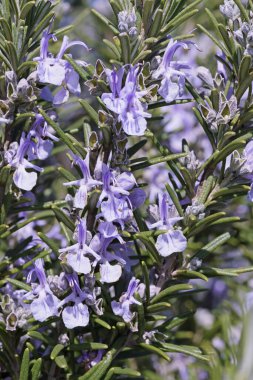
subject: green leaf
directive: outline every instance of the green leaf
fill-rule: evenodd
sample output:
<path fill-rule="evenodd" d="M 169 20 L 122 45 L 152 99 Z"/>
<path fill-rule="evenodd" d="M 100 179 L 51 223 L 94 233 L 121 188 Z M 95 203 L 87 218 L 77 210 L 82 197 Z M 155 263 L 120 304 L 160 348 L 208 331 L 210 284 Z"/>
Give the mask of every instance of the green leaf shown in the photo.
<path fill-rule="evenodd" d="M 116 45 L 110 41 L 106 39 L 103 39 L 103 43 L 109 47 L 114 54 L 116 56 L 114 57 L 115 59 L 120 61 L 121 57 L 121 53 L 117 46 L 118 45 Z"/>
<path fill-rule="evenodd" d="M 62 369 L 64 369 L 68 368 L 68 364 L 66 359 L 63 355 L 59 355 L 61 356 L 57 356 L 55 359 L 55 362 L 58 367 Z"/>
<path fill-rule="evenodd" d="M 65 348 L 64 345 L 60 344 L 57 344 L 57 346 L 56 344 L 51 352 L 50 356 L 51 360 L 55 360 L 55 359 L 64 348 Z"/>
<path fill-rule="evenodd" d="M 141 265 L 144 277 L 145 283 L 145 287 L 146 301 L 148 305 L 150 301 L 150 288 L 149 273 L 148 268 L 145 262 L 143 261 L 141 261 Z"/>
<path fill-rule="evenodd" d="M 73 144 L 73 146 L 77 149 L 79 154 L 82 157 L 80 158 L 85 158 L 87 154 L 87 152 L 83 146 L 81 144 L 75 137 L 68 133 L 66 133 L 66 136 L 70 139 Z"/>
<path fill-rule="evenodd" d="M 98 115 L 97 113 L 91 105 L 90 107 L 90 105 L 87 101 L 80 99 L 79 98 L 79 102 L 84 109 L 90 117 L 92 121 L 93 120 L 97 126 L 99 121 L 98 119 Z"/>
<path fill-rule="evenodd" d="M 21 10 L 20 17 L 21 19 L 25 20 L 26 16 L 33 6 L 34 6 L 35 2 L 36 1 L 27 1 L 29 2 L 25 3 Z"/>
<path fill-rule="evenodd" d="M 68 350 L 73 351 L 92 350 L 104 350 L 108 349 L 108 345 L 102 343 L 90 342 L 84 342 L 86 343 L 76 344 L 70 344 L 68 348 Z"/>
<path fill-rule="evenodd" d="M 52 209 L 57 219 L 57 220 L 61 222 L 73 232 L 74 232 L 75 228 L 75 226 L 73 222 L 61 209 L 56 206 L 52 206 Z"/>
<path fill-rule="evenodd" d="M 11 41 L 7 41 L 5 42 L 6 46 L 6 51 L 8 52 L 8 56 L 14 70 L 16 70 L 18 66 L 18 60 L 17 53 L 16 49 L 14 45 Z"/>
<path fill-rule="evenodd" d="M 32 37 L 34 41 L 37 39 L 44 29 L 48 26 L 54 15 L 54 13 L 52 12 L 48 12 L 42 19 L 39 23 L 36 23 L 36 26 L 32 34 Z M 46 3 L 45 5 L 47 6 L 48 10 L 50 9 L 51 5 L 51 4 Z"/>
<path fill-rule="evenodd" d="M 40 376 L 42 361 L 42 359 L 40 358 L 35 361 L 33 366 L 31 370 L 32 376 L 32 380 L 39 380 Z"/>
<path fill-rule="evenodd" d="M 73 181 L 76 180 L 75 176 L 68 170 L 64 168 L 60 167 L 59 166 L 58 170 L 63 176 L 64 177 L 69 181 Z"/>
<path fill-rule="evenodd" d="M 154 304 L 166 297 L 173 295 L 176 293 L 183 291 L 192 289 L 193 287 L 192 285 L 188 284 L 176 284 L 178 285 L 173 285 L 163 290 L 151 300 L 150 304 Z"/>
<path fill-rule="evenodd" d="M 113 34 L 118 35 L 119 33 L 119 32 L 111 22 L 111 21 L 101 14 L 94 9 L 91 9 L 92 14 L 95 16 L 105 24 L 113 33 Z"/>
<path fill-rule="evenodd" d="M 151 27 L 149 32 L 148 35 L 153 37 L 159 35 L 161 28 L 161 24 L 163 16 L 163 12 L 164 13 L 162 9 L 157 9 L 153 17 L 153 22 L 151 23 Z"/>
<path fill-rule="evenodd" d="M 151 158 L 145 161 L 135 165 L 130 166 L 131 170 L 131 171 L 135 171 L 141 169 L 154 165 L 164 162 L 168 162 L 176 160 L 180 158 L 188 156 L 187 155 L 187 153 L 180 153 L 176 154 L 171 154 L 167 156 L 161 157 L 163 156 Z"/>
<path fill-rule="evenodd" d="M 8 278 L 5 280 L 18 288 L 23 289 L 29 292 L 30 290 L 31 292 L 31 286 L 30 286 L 24 282 L 17 280 L 13 278 Z"/>
<path fill-rule="evenodd" d="M 235 277 L 238 275 L 233 270 L 227 269 L 223 269 L 217 268 L 210 267 L 206 268 L 201 268 L 201 273 L 203 273 L 207 275 L 209 277 L 224 276 L 228 276 Z"/>
<path fill-rule="evenodd" d="M 152 354 L 156 354 L 164 359 L 169 362 L 171 362 L 171 361 L 170 357 L 157 347 L 156 346 L 144 343 L 140 343 L 138 346 L 152 353 Z"/>
<path fill-rule="evenodd" d="M 252 60 L 251 56 L 247 55 L 244 55 L 241 61 L 239 68 L 239 73 L 238 75 L 239 83 L 243 82 L 244 79 L 248 76 L 251 65 Z"/>
<path fill-rule="evenodd" d="M 253 72 L 250 72 L 239 84 L 239 86 L 236 91 L 236 94 L 235 94 L 239 102 L 241 98 L 252 83 L 253 79 Z"/>
<path fill-rule="evenodd" d="M 215 221 L 210 224 L 212 226 L 221 224 L 224 225 L 226 223 L 234 223 L 242 221 L 240 217 L 226 217 Z"/>
<path fill-rule="evenodd" d="M 123 63 L 126 64 L 130 63 L 131 59 L 131 53 L 130 40 L 128 35 L 125 31 L 124 33 L 120 33 L 118 37 L 119 37 L 121 45 L 121 49 L 122 55 Z"/>
<path fill-rule="evenodd" d="M 213 161 L 212 165 L 215 167 L 218 163 L 222 161 L 232 153 L 232 152 L 241 148 L 244 148 L 247 140 L 251 138 L 252 138 L 252 132 L 250 132 L 248 133 L 243 135 L 239 137 L 227 144 L 226 145 L 221 151 L 217 151 L 210 157 L 210 161 L 213 157 Z"/>
<path fill-rule="evenodd" d="M 225 46 L 216 38 L 204 27 L 201 25 L 197 24 L 197 27 L 209 37 L 214 43 L 215 44 L 221 49 L 230 60 L 232 60 L 232 58 L 229 52 Z"/>
<path fill-rule="evenodd" d="M 129 148 L 128 147 L 127 154 L 129 158 L 130 158 L 135 155 L 138 151 L 142 149 L 143 147 L 147 142 L 147 140 L 140 140 L 140 141 Z"/>
<path fill-rule="evenodd" d="M 208 278 L 202 273 L 196 271 L 184 269 L 179 269 L 173 272 L 173 277 L 184 277 L 192 279 L 199 278 L 207 282 L 208 282 Z"/>
<path fill-rule="evenodd" d="M 166 343 L 159 343 L 160 347 L 166 351 L 170 352 L 174 352 L 181 353 L 192 356 L 200 360 L 205 361 L 209 361 L 209 358 L 206 356 L 202 355 L 200 350 L 198 348 L 191 346 L 187 346 L 183 345 L 179 346 L 174 344 Z"/>
<path fill-rule="evenodd" d="M 142 15 L 143 25 L 146 33 L 147 33 L 149 29 L 152 24 L 152 16 L 153 12 L 154 2 L 153 0 L 145 0 L 144 2 Z"/>
<path fill-rule="evenodd" d="M 19 66 L 17 71 L 19 76 L 23 75 L 27 69 L 27 71 L 30 69 L 35 69 L 37 65 L 37 63 L 33 61 L 27 61 L 25 62 L 24 62 L 20 65 Z"/>
<path fill-rule="evenodd" d="M 190 313 L 185 313 L 181 315 L 175 316 L 174 316 L 166 321 L 161 325 L 158 328 L 159 330 L 164 331 L 164 330 L 168 331 L 180 326 L 186 322 L 189 318 L 193 316 L 194 312 L 188 312 Z"/>
<path fill-rule="evenodd" d="M 147 312 L 150 313 L 155 313 L 161 311 L 165 311 L 170 308 L 171 308 L 171 304 L 167 302 L 159 302 L 161 303 L 157 303 L 153 305 L 149 305 L 147 308 Z"/>
<path fill-rule="evenodd" d="M 212 199 L 216 199 L 217 198 L 226 196 L 234 194 L 238 196 L 238 193 L 242 193 L 245 194 L 250 190 L 250 187 L 246 185 L 238 185 L 236 186 L 226 187 L 218 190 L 218 191 L 212 193 Z"/>
<path fill-rule="evenodd" d="M 134 377 L 137 377 L 141 376 L 141 373 L 135 370 L 128 368 L 127 368 L 114 367 L 110 369 L 103 380 L 111 380 L 114 375 Z"/>
<path fill-rule="evenodd" d="M 144 50 L 140 52 L 137 56 L 138 57 L 135 57 L 132 63 L 133 65 L 137 64 L 141 62 L 152 53 L 152 50 Z"/>
<path fill-rule="evenodd" d="M 97 317 L 94 317 L 94 323 L 95 323 L 103 327 L 108 330 L 109 330 L 113 329 L 111 327 L 108 323 L 101 319 Z"/>
<path fill-rule="evenodd" d="M 112 8 L 114 13 L 115 13 L 115 16 L 118 16 L 118 13 L 122 11 L 123 10 L 122 5 L 117 1 L 119 0 L 114 1 L 116 0 L 109 0 L 109 2 Z"/>
<path fill-rule="evenodd" d="M 199 251 L 193 256 L 192 256 L 191 260 L 197 258 L 201 260 L 205 259 L 209 254 L 213 252 L 222 245 L 226 243 L 231 237 L 231 235 L 227 232 L 226 232 L 215 239 L 211 242 L 206 245 Z"/>
<path fill-rule="evenodd" d="M 24 351 L 22 359 L 20 371 L 20 375 L 19 380 L 28 380 L 29 376 L 29 370 L 30 356 L 30 352 L 28 348 L 27 347 Z"/>
<path fill-rule="evenodd" d="M 140 296 L 137 292 L 135 296 L 138 302 L 139 300 L 140 304 L 141 305 L 136 305 L 137 307 L 138 326 L 138 333 L 141 340 L 145 330 L 146 323 L 145 318 L 145 313 L 141 297 Z"/>
<path fill-rule="evenodd" d="M 192 228 L 188 234 L 187 232 L 187 237 L 189 237 L 193 236 L 197 234 L 206 228 L 214 222 L 220 219 L 227 214 L 224 212 L 220 212 L 218 213 L 217 213 L 210 215 L 207 217 L 197 222 Z"/>
<path fill-rule="evenodd" d="M 221 35 L 226 46 L 228 50 L 231 54 L 231 56 L 234 56 L 235 50 L 235 43 L 233 37 L 230 37 L 226 28 L 223 24 L 219 24 L 218 27 Z"/>
<path fill-rule="evenodd" d="M 219 30 L 218 23 L 217 19 L 215 17 L 211 11 L 207 8 L 205 8 L 205 11 L 209 17 L 215 29 L 215 30 L 219 37 L 220 38 L 222 37 Z"/>
<path fill-rule="evenodd" d="M 11 29 L 8 23 L 5 19 L 1 17 L 0 19 L 1 31 L 4 35 L 7 40 L 12 41 L 12 34 Z"/>
<path fill-rule="evenodd" d="M 124 347 L 117 357 L 119 360 L 123 360 L 131 358 L 136 358 L 140 357 L 147 356 L 150 354 L 149 351 L 142 349 L 139 347 L 137 351 L 136 348 L 137 347 L 132 348 L 126 347 Z"/>
<path fill-rule="evenodd" d="M 189 10 L 196 4 L 203 0 L 197 0 L 194 2 L 189 6 L 184 9 L 184 11 L 179 14 L 178 15 L 178 16 L 174 18 L 163 28 L 161 30 L 159 35 L 163 35 L 169 32 L 170 32 L 176 28 L 181 25 L 187 20 L 193 16 L 197 13 L 198 13 L 198 9 Z M 188 10 L 185 9 L 189 8 L 188 9 Z"/>
<path fill-rule="evenodd" d="M 184 216 L 184 212 L 182 208 L 179 200 L 176 194 L 172 188 L 169 184 L 165 184 L 166 189 L 171 198 L 173 203 L 175 206 L 177 210 L 179 215 L 182 217 Z"/>
<path fill-rule="evenodd" d="M 57 255 L 58 255 L 58 251 L 59 251 L 58 247 L 53 240 L 49 238 L 44 234 L 42 232 L 38 232 L 37 234 L 40 238 L 40 239 L 46 243 L 49 248 L 51 248 L 52 252 L 53 252 Z"/>
<path fill-rule="evenodd" d="M 102 376 L 107 372 L 110 366 L 116 351 L 115 349 L 111 350 L 110 350 L 101 361 L 92 368 L 84 375 L 78 378 L 78 380 L 102 380 L 103 378 Z"/>
<path fill-rule="evenodd" d="M 149 103 L 148 105 L 148 109 L 154 109 L 162 107 L 167 107 L 171 105 L 180 104 L 185 104 L 194 102 L 194 99 L 190 98 L 186 99 L 177 99 L 169 103 L 168 103 L 164 101 L 158 101 L 153 103 Z"/>

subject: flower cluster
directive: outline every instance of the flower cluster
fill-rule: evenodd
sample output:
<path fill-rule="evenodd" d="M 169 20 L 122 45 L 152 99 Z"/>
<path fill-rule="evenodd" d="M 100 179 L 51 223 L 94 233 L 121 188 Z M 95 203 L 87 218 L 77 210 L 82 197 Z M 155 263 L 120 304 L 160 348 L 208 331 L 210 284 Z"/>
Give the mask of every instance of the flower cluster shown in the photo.
<path fill-rule="evenodd" d="M 19 144 L 16 142 L 11 143 L 8 150 L 5 153 L 5 159 L 8 164 L 15 169 L 13 176 L 13 180 L 16 186 L 22 190 L 29 191 L 33 189 L 37 181 L 37 175 L 36 171 L 40 172 L 44 170 L 36 165 L 29 162 L 36 159 L 45 160 L 49 156 L 53 146 L 53 141 L 58 141 L 58 138 L 53 135 L 50 127 L 41 115 L 37 114 L 30 131 L 26 134 L 23 132 L 21 136 Z M 35 171 L 29 172 L 25 169 L 31 169 Z M 50 116 L 54 119 L 54 113 Z"/>
<path fill-rule="evenodd" d="M 45 30 L 42 37 L 40 47 L 40 56 L 33 59 L 39 63 L 36 72 L 39 82 L 45 84 L 49 84 L 60 87 L 60 88 L 53 97 L 51 93 L 47 88 L 42 88 L 41 97 L 49 101 L 52 101 L 55 106 L 66 102 L 69 97 L 69 93 L 76 95 L 80 95 L 81 91 L 78 74 L 69 63 L 67 60 L 63 59 L 63 56 L 66 50 L 75 45 L 81 46 L 88 50 L 87 46 L 84 42 L 78 41 L 69 42 L 68 36 L 64 36 L 64 38 L 60 50 L 56 57 L 47 51 L 50 39 L 57 41 L 56 36 L 49 31 Z"/>

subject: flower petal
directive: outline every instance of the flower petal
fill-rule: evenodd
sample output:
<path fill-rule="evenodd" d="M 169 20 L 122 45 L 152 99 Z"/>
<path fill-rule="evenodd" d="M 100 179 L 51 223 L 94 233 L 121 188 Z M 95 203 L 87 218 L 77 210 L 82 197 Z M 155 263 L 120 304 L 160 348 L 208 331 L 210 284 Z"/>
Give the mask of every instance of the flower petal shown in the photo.
<path fill-rule="evenodd" d="M 33 189 L 33 188 L 36 184 L 37 180 L 37 173 L 33 172 L 27 172 L 24 167 L 25 166 L 20 165 L 15 171 L 13 177 L 14 182 L 17 187 L 23 190 L 29 191 Z"/>
<path fill-rule="evenodd" d="M 90 273 L 91 269 L 91 265 L 90 261 L 87 257 L 86 258 L 82 252 L 80 253 L 81 252 L 77 253 L 68 253 L 67 258 L 67 262 L 77 273 L 81 273 L 86 274 Z"/>
<path fill-rule="evenodd" d="M 77 304 L 73 305 L 75 306 L 69 306 L 65 308 L 64 309 L 62 313 L 62 317 L 64 324 L 68 329 L 72 329 L 76 327 L 84 327 L 88 325 L 89 321 L 89 314 L 88 307 L 86 306 L 81 303 Z"/>
<path fill-rule="evenodd" d="M 176 252 L 182 252 L 186 249 L 187 245 L 187 240 L 183 234 L 182 231 L 178 230 L 171 230 L 166 233 L 159 236 L 158 236 L 156 244 L 155 244 L 158 251 L 161 256 L 166 257 Z"/>
<path fill-rule="evenodd" d="M 109 262 L 105 262 L 107 263 L 100 265 L 100 268 L 101 282 L 112 283 L 118 281 L 121 276 L 122 272 L 122 267 L 119 265 L 118 264 L 114 265 L 109 264 Z"/>

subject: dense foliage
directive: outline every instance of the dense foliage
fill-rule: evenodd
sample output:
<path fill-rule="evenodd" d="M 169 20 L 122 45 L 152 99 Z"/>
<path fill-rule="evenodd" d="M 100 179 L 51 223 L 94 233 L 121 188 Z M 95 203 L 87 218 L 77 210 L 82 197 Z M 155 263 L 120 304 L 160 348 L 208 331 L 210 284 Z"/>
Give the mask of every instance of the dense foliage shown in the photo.
<path fill-rule="evenodd" d="M 42 0 L 2 0 L 0 6 L 0 351 L 1 379 L 77 379 L 81 380 L 138 379 L 152 380 L 171 379 L 250 379 L 253 370 L 250 355 L 252 347 L 251 330 L 252 312 L 251 277 L 252 265 L 253 137 L 252 121 L 253 115 L 252 83 L 253 77 L 253 0 L 226 0 L 209 4 L 204 8 L 201 0 L 112 0 L 102 3 L 101 12 L 83 2 L 64 3 Z"/>

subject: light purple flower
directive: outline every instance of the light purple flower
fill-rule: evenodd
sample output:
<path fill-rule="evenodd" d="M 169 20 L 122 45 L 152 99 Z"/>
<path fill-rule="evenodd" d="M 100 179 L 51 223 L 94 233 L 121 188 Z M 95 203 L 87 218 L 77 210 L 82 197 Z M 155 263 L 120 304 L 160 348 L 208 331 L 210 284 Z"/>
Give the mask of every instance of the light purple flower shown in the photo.
<path fill-rule="evenodd" d="M 92 264 L 94 267 L 100 259 L 100 257 L 91 247 L 87 245 L 87 234 L 88 234 L 86 226 L 86 220 L 81 218 L 78 222 L 76 230 L 76 236 L 75 236 L 77 243 L 71 246 L 59 250 L 60 254 L 61 252 L 60 259 L 66 259 L 67 263 L 73 268 L 73 270 L 79 273 L 87 274 L 91 272 Z"/>
<path fill-rule="evenodd" d="M 29 130 L 29 135 L 36 143 L 30 146 L 28 153 L 28 159 L 31 160 L 37 158 L 41 160 L 48 158 L 53 147 L 53 143 L 51 140 L 56 142 L 60 140 L 52 134 L 51 128 L 40 114 L 36 114 L 34 122 L 30 131 Z M 52 119 L 54 118 L 54 115 L 51 115 Z"/>
<path fill-rule="evenodd" d="M 189 45 L 194 43 L 190 41 L 178 42 L 171 39 L 167 47 L 161 62 L 158 68 L 154 71 L 153 76 L 154 79 L 161 79 L 161 84 L 158 93 L 164 98 L 167 103 L 173 102 L 176 98 L 180 97 L 184 94 L 185 84 L 185 80 L 186 74 L 180 69 L 190 69 L 190 67 L 187 63 L 179 61 L 172 61 L 173 57 L 178 48 L 183 47 L 184 49 L 188 49 Z"/>
<path fill-rule="evenodd" d="M 248 200 L 251 202 L 253 202 L 253 184 L 252 182 L 251 187 L 247 195 Z"/>
<path fill-rule="evenodd" d="M 68 36 L 64 36 L 61 48 L 57 56 L 55 57 L 50 53 L 48 51 L 49 40 L 52 39 L 55 41 L 57 40 L 56 36 L 47 30 L 43 32 L 40 48 L 40 56 L 33 59 L 38 62 L 37 73 L 40 82 L 50 84 L 57 86 L 62 86 L 56 94 L 53 99 L 53 103 L 57 105 L 61 104 L 67 101 L 69 97 L 69 92 L 75 95 L 79 95 L 81 90 L 79 82 L 79 76 L 68 62 L 62 58 L 66 50 L 75 45 L 79 45 L 83 47 L 87 50 L 89 50 L 86 44 L 80 41 L 69 42 Z"/>
<path fill-rule="evenodd" d="M 87 200 L 88 192 L 94 188 L 94 187 L 102 184 L 102 182 L 94 179 L 91 177 L 89 165 L 89 152 L 87 152 L 87 154 L 84 160 L 79 157 L 73 154 L 74 162 L 77 166 L 78 165 L 82 173 L 83 177 L 81 179 L 65 183 L 63 184 L 66 186 L 75 186 L 79 187 L 79 188 L 75 195 L 74 200 L 74 207 L 81 209 L 83 209 L 87 204 Z"/>
<path fill-rule="evenodd" d="M 72 290 L 71 294 L 64 299 L 59 305 L 59 308 L 69 302 L 74 303 L 72 306 L 67 306 L 63 309 L 62 313 L 62 317 L 64 324 L 68 329 L 72 329 L 76 327 L 84 327 L 88 325 L 89 321 L 89 311 L 87 305 L 83 304 L 83 302 L 87 297 L 86 293 L 81 290 L 79 283 L 78 277 L 76 273 L 72 274 L 66 275 L 71 289 Z"/>
<path fill-rule="evenodd" d="M 29 300 L 31 299 L 33 300 L 30 305 L 30 310 L 33 315 L 35 319 L 41 322 L 45 321 L 49 317 L 58 315 L 58 309 L 60 300 L 53 294 L 48 284 L 46 276 L 42 259 L 37 259 L 34 264 L 34 268 L 29 273 L 27 278 L 27 282 L 30 283 L 32 282 L 32 277 L 35 275 L 39 282 L 39 284 L 32 283 L 32 291 L 26 294 L 24 298 Z"/>
<path fill-rule="evenodd" d="M 34 141 L 33 142 L 30 135 L 26 136 L 23 131 L 19 144 L 15 143 L 10 144 L 9 149 L 5 153 L 5 158 L 8 163 L 15 169 L 13 177 L 14 182 L 16 186 L 23 190 L 29 191 L 33 189 L 36 184 L 37 180 L 37 174 L 33 171 L 27 173 L 26 169 L 32 169 L 39 172 L 43 171 L 43 169 L 31 163 L 25 158 L 29 153 L 30 149 L 36 149 L 36 145 Z"/>
<path fill-rule="evenodd" d="M 140 206 L 144 202 L 146 197 L 144 191 L 140 189 L 133 189 L 136 184 L 136 181 L 132 173 L 128 172 L 124 172 L 118 175 L 114 172 L 109 169 L 106 165 L 103 165 L 102 175 L 103 185 L 103 189 L 98 202 L 97 206 L 101 206 L 101 214 L 97 215 L 99 217 L 103 216 L 106 221 L 110 222 L 117 221 L 122 224 L 126 220 L 132 217 L 132 210 Z M 129 192 L 133 190 L 132 194 Z"/>
<path fill-rule="evenodd" d="M 242 174 L 245 174 L 246 177 L 252 180 L 253 180 L 253 140 L 250 140 L 247 144 L 243 152 L 243 158 L 245 161 L 242 167 Z"/>
<path fill-rule="evenodd" d="M 135 315 L 135 313 L 131 311 L 131 305 L 140 305 L 141 303 L 134 298 L 134 295 L 137 290 L 140 281 L 134 277 L 130 280 L 127 291 L 120 296 L 119 302 L 115 301 L 111 301 L 111 306 L 114 314 L 122 317 L 125 322 L 128 323 L 132 321 Z"/>
<path fill-rule="evenodd" d="M 240 16 L 240 10 L 233 0 L 224 0 L 224 4 L 219 7 L 221 12 L 224 16 L 230 20 L 235 21 L 236 19 L 237 21 Z"/>
<path fill-rule="evenodd" d="M 127 262 L 119 256 L 108 251 L 110 245 L 112 241 L 117 240 L 122 244 L 124 244 L 124 241 L 121 236 L 120 236 L 116 227 L 112 222 L 100 222 L 98 229 L 98 233 L 94 236 L 90 244 L 91 248 L 100 254 L 100 281 L 107 283 L 113 283 L 119 280 L 121 276 L 122 272 L 122 267 Z M 122 265 L 117 264 L 111 265 L 110 262 L 112 261 L 116 261 Z"/>
<path fill-rule="evenodd" d="M 129 65 L 129 71 L 125 81 L 125 85 L 122 89 L 122 81 L 124 73 L 124 69 L 122 68 L 117 71 L 106 70 L 106 72 L 112 93 L 105 93 L 102 95 L 102 99 L 108 109 L 112 111 L 118 115 L 118 121 L 122 123 L 122 127 L 125 133 L 129 135 L 142 136 L 147 127 L 147 123 L 146 118 L 152 117 L 147 111 L 147 105 L 139 99 L 143 98 L 147 93 L 147 91 L 139 91 L 138 86 L 138 81 L 139 67 Z"/>
<path fill-rule="evenodd" d="M 155 223 L 151 225 L 151 229 L 152 228 L 156 227 L 161 230 L 167 230 L 167 232 L 158 236 L 156 243 L 156 247 L 158 251 L 161 256 L 166 257 L 174 253 L 178 252 L 182 252 L 186 249 L 187 245 L 187 240 L 182 231 L 173 227 L 176 223 L 182 219 L 177 213 L 174 205 L 169 205 L 169 200 L 168 196 L 165 192 L 164 194 L 159 194 L 159 217 L 156 208 L 153 213 L 156 219 L 160 219 Z"/>

